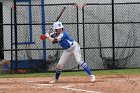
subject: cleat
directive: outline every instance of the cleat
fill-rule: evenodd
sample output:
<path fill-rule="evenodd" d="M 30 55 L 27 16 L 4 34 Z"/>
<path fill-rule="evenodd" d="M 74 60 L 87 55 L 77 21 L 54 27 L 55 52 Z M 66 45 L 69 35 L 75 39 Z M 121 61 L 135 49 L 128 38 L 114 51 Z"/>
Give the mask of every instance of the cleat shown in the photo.
<path fill-rule="evenodd" d="M 59 81 L 55 79 L 53 80 L 52 80 L 48 83 L 53 84 Z"/>
<path fill-rule="evenodd" d="M 91 82 L 95 82 L 95 76 L 93 75 L 89 76 L 91 77 Z"/>

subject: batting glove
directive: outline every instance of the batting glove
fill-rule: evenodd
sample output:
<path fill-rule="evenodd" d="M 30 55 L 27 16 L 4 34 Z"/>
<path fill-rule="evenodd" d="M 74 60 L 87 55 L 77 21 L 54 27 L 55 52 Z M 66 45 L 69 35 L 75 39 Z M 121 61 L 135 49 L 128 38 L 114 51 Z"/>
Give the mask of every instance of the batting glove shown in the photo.
<path fill-rule="evenodd" d="M 46 35 L 42 34 L 41 33 L 40 38 L 42 40 L 44 40 L 48 37 Z"/>

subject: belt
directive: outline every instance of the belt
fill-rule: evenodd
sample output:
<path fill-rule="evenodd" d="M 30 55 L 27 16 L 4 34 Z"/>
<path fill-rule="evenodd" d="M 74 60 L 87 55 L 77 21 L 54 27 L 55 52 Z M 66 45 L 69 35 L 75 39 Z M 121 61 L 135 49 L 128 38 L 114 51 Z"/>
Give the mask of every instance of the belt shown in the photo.
<path fill-rule="evenodd" d="M 73 44 L 72 42 L 70 45 L 70 47 L 64 49 L 69 49 Z"/>
<path fill-rule="evenodd" d="M 72 46 L 73 44 L 74 43 L 69 44 Z"/>

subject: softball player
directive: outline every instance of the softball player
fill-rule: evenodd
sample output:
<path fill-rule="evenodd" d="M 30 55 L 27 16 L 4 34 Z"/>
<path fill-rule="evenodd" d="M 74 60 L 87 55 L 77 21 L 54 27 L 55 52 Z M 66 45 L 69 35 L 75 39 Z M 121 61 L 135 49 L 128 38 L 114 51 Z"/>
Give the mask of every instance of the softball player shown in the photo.
<path fill-rule="evenodd" d="M 74 55 L 76 60 L 79 65 L 83 67 L 86 72 L 87 72 L 91 79 L 91 82 L 94 82 L 95 80 L 95 76 L 93 75 L 92 74 L 89 67 L 87 65 L 82 59 L 81 54 L 80 48 L 79 44 L 70 37 L 67 33 L 68 32 L 65 32 L 63 28 L 64 28 L 64 27 L 61 22 L 57 21 L 58 22 L 54 22 L 53 26 L 53 30 L 55 30 L 56 36 L 54 37 L 53 38 L 51 34 L 50 36 L 50 29 L 45 35 L 49 40 L 49 41 L 53 43 L 57 43 L 61 45 L 60 46 L 64 49 L 63 52 L 62 56 L 61 56 L 59 61 L 57 65 L 56 73 L 55 78 L 54 80 L 50 81 L 50 83 L 56 83 L 58 80 L 63 67 L 65 63 L 72 54 Z"/>

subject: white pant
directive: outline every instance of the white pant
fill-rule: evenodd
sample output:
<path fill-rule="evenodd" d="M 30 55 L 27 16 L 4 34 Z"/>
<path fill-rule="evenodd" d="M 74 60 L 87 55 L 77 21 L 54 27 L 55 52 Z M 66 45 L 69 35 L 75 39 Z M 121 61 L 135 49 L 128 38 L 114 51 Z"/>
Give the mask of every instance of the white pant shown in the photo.
<path fill-rule="evenodd" d="M 75 41 L 74 41 L 72 46 L 69 48 L 65 50 L 63 50 L 62 56 L 61 56 L 57 66 L 59 69 L 63 69 L 62 68 L 65 63 L 66 61 L 67 63 L 67 60 L 71 57 L 72 53 L 74 55 L 76 60 L 79 65 L 81 65 L 83 62 L 81 55 L 80 47 L 78 43 Z"/>

